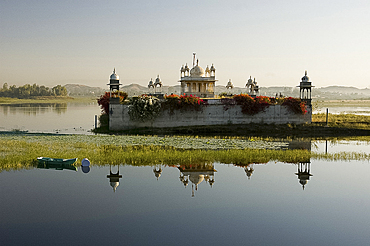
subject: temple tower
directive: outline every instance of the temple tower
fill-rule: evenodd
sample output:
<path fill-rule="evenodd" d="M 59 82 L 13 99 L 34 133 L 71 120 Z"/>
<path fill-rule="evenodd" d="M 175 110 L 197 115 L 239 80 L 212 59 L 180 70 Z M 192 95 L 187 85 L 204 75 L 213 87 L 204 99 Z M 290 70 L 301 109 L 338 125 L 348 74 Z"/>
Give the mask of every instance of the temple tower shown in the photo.
<path fill-rule="evenodd" d="M 119 82 L 119 77 L 116 73 L 114 68 L 113 72 L 110 77 L 110 83 L 108 84 L 110 88 L 110 104 L 118 104 L 120 103 L 119 92 L 119 86 L 121 85 Z"/>
<path fill-rule="evenodd" d="M 306 105 L 311 105 L 311 101 L 312 99 L 311 94 L 312 90 L 311 92 L 313 85 L 312 87 L 312 82 L 309 81 L 309 77 L 307 75 L 307 71 L 305 71 L 305 75 L 302 78 L 299 86 L 296 87 L 300 87 L 300 98 L 301 100 L 306 102 Z"/>

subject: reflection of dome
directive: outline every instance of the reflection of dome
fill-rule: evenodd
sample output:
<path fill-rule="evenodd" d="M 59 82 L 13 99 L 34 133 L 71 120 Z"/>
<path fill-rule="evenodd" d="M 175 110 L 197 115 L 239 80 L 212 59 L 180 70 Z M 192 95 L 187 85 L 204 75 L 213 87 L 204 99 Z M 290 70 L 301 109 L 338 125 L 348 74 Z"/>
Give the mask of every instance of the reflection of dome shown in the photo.
<path fill-rule="evenodd" d="M 116 191 L 116 189 L 119 185 L 119 182 L 110 182 L 111 187 L 113 187 L 113 190 Z"/>
<path fill-rule="evenodd" d="M 201 183 L 204 179 L 204 175 L 200 175 L 192 174 L 189 176 L 189 180 L 194 184 L 197 185 Z"/>
<path fill-rule="evenodd" d="M 299 182 L 302 186 L 305 186 L 307 184 L 308 180 L 306 179 L 300 179 Z"/>
<path fill-rule="evenodd" d="M 190 71 L 190 76 L 193 77 L 201 77 L 203 76 L 205 72 L 203 68 L 198 65 L 194 66 Z"/>
<path fill-rule="evenodd" d="M 153 170 L 154 174 L 157 179 L 158 180 L 161 175 L 162 171 L 162 169 L 160 168 L 157 170 L 155 167 Z"/>
<path fill-rule="evenodd" d="M 111 76 L 110 75 L 110 80 L 119 80 L 119 76 L 115 73 L 115 67 L 114 70 Z"/>

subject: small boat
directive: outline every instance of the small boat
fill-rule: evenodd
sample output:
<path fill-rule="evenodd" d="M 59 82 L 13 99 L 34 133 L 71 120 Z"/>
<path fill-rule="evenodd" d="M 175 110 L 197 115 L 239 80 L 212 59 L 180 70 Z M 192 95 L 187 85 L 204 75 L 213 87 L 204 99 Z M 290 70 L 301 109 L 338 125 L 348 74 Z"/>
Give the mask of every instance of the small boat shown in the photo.
<path fill-rule="evenodd" d="M 77 160 L 77 158 L 67 159 L 56 158 L 42 157 L 37 157 L 38 162 L 42 164 L 61 164 L 70 165 L 76 162 Z"/>
<path fill-rule="evenodd" d="M 65 169 L 77 171 L 77 167 L 73 165 L 76 162 L 77 158 L 69 159 L 52 158 L 46 157 L 39 157 L 37 158 L 38 162 L 37 168 L 48 169 L 52 169 L 61 170 Z"/>

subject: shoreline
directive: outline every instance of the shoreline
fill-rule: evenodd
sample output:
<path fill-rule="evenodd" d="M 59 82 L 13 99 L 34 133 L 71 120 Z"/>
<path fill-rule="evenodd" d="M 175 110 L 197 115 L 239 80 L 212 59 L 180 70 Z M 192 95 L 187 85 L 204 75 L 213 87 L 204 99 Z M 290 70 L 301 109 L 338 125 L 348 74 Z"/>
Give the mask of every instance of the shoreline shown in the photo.
<path fill-rule="evenodd" d="M 96 133 L 119 135 L 181 135 L 204 136 L 230 136 L 253 137 L 293 138 L 316 138 L 339 137 L 370 136 L 370 130 L 366 129 L 339 127 L 327 127 L 322 123 L 315 123 L 300 125 L 284 124 L 280 125 L 256 124 L 234 125 L 201 126 L 168 128 L 140 128 L 122 131 L 110 131 L 105 128 L 98 128 L 92 131 Z"/>
<path fill-rule="evenodd" d="M 40 97 L 27 99 L 23 99 L 4 97 L 0 97 L 0 106 L 3 105 L 9 105 L 30 104 L 41 104 L 60 103 L 71 103 L 69 102 L 78 103 L 86 103 L 97 102 L 97 98 L 89 97 L 68 97 L 70 96 L 63 97 L 59 97 L 49 96 L 47 97 Z"/>

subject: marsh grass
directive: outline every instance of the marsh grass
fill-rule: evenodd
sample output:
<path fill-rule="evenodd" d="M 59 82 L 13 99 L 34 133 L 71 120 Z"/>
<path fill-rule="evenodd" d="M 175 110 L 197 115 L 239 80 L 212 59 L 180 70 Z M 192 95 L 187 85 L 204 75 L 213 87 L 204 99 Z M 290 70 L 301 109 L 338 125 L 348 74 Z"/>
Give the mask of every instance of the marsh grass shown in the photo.
<path fill-rule="evenodd" d="M 351 114 L 329 114 L 328 117 L 328 126 L 331 127 L 343 128 L 358 129 L 363 129 L 370 130 L 370 116 L 359 115 Z M 326 123 L 326 114 L 324 113 L 320 113 L 318 114 L 313 114 L 312 117 L 312 122 L 318 124 L 325 125 Z"/>
<path fill-rule="evenodd" d="M 68 158 L 77 157 L 81 160 L 86 157 L 91 161 L 92 165 L 100 166 L 104 166 L 109 164 L 116 165 L 120 164 L 137 166 L 162 164 L 169 165 L 176 165 L 210 163 L 217 162 L 244 166 L 253 163 L 266 163 L 270 161 L 276 161 L 290 163 L 306 162 L 311 159 L 338 160 L 343 160 L 347 161 L 352 160 L 370 160 L 370 154 L 351 152 L 345 152 L 330 154 L 313 153 L 308 150 L 298 150 L 255 148 L 241 148 L 207 149 L 207 143 L 204 148 L 193 149 L 177 148 L 169 144 L 172 138 L 163 138 L 159 137 L 155 138 L 157 142 L 146 145 L 142 145 L 151 141 L 148 136 L 139 136 L 140 143 L 132 144 L 132 139 L 126 139 L 127 143 L 120 142 L 118 136 L 105 136 L 107 137 L 70 135 L 64 136 L 35 136 L 31 137 L 26 135 L 9 135 L 0 137 L 0 171 L 7 171 L 34 168 L 37 164 L 35 161 L 38 156 L 42 156 L 60 158 Z M 257 140 L 248 140 L 253 143 L 258 143 Z M 209 141 L 209 139 L 201 139 L 201 141 Z M 222 143 L 225 139 L 221 139 Z M 79 162 L 75 164 L 80 165 Z"/>

